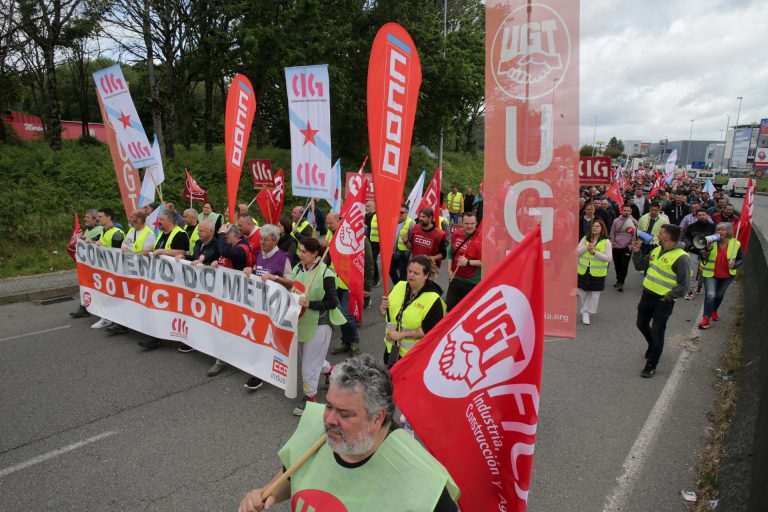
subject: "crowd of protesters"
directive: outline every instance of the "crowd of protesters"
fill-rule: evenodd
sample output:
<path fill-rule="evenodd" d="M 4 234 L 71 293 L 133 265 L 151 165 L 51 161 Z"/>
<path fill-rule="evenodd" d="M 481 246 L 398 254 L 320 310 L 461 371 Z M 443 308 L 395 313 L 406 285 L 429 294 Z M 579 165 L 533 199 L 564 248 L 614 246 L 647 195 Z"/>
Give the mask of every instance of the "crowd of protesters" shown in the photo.
<path fill-rule="evenodd" d="M 258 223 L 245 204 L 237 204 L 235 220 L 216 212 L 212 203 L 204 202 L 201 213 L 190 207 L 180 213 L 173 203 L 151 203 L 130 213 L 127 227 L 117 223 L 114 211 L 108 208 L 86 211 L 85 225 L 78 236 L 85 241 L 140 254 L 171 257 L 197 265 L 222 266 L 264 280 L 271 280 L 291 291 L 319 269 L 323 277 L 312 282 L 310 289 L 303 292 L 298 301 L 304 309 L 298 328 L 304 396 L 293 412 L 301 416 L 305 402 L 315 402 L 320 379 L 330 375 L 331 366 L 326 359 L 335 325 L 341 332 L 340 344 L 330 349 L 331 354 L 354 356 L 360 353 L 358 323 L 349 312 L 349 288 L 334 272 L 330 256 L 321 257 L 342 219 L 334 212 L 325 213 L 320 205 L 313 202 L 311 208 L 295 207 L 275 225 Z M 482 214 L 482 192 L 475 195 L 469 187 L 466 195 L 454 188 L 443 200 L 442 216 L 432 208 L 423 208 L 415 219 L 408 217 L 409 205 L 403 205 L 400 223 L 397 228 L 397 247 L 392 257 L 390 297 L 383 303 L 398 305 L 385 332 L 385 345 L 391 348 L 393 339 L 398 348 L 397 353 L 402 356 L 443 317 L 446 311 L 443 289 L 433 281 L 443 262 L 449 267 L 450 279 L 447 298 L 449 307 L 454 307 L 481 280 L 481 244 L 478 227 Z M 366 208 L 364 308 L 371 308 L 371 288 L 381 285 L 379 234 L 374 201 L 368 201 Z M 130 332 L 129 328 L 100 318 L 93 326 L 112 336 Z M 163 340 L 144 335 L 137 343 L 147 351 L 162 347 Z M 413 313 L 426 300 L 435 306 L 426 320 Z M 228 367 L 224 361 L 216 359 L 206 374 L 212 378 Z M 258 389 L 264 384 L 258 377 L 249 376 L 244 386 L 250 390 Z M 70 316 L 91 316 L 83 305 Z M 159 206 L 161 212 L 151 227 L 148 219 Z M 192 352 L 194 348 L 182 343 L 177 349 L 182 353 Z M 457 223 L 452 237 L 449 228 L 451 216 Z"/>

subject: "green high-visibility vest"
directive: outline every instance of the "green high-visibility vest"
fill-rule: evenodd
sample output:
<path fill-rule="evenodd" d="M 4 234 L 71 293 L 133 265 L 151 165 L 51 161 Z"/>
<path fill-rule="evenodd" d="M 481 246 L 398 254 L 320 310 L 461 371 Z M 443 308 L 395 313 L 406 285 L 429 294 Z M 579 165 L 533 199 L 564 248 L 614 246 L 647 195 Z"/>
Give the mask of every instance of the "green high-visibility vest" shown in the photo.
<path fill-rule="evenodd" d="M 452 192 L 447 195 L 447 202 L 448 210 L 453 213 L 461 213 L 463 197 L 462 193 L 458 192 L 454 193 Z"/>
<path fill-rule="evenodd" d="M 206 219 L 212 222 L 215 228 L 216 224 L 218 220 L 221 216 L 221 214 L 214 212 L 213 212 L 207 215 L 203 213 L 198 213 L 198 222 L 201 222 Z"/>
<path fill-rule="evenodd" d="M 397 247 L 398 251 L 402 252 L 406 252 L 410 251 L 407 245 L 403 242 L 402 237 L 405 234 L 407 234 L 409 227 L 415 222 L 409 217 L 408 217 L 398 233 L 397 238 Z"/>
<path fill-rule="evenodd" d="M 112 247 L 112 240 L 114 235 L 119 232 L 124 235 L 124 233 L 119 227 L 113 226 L 108 229 L 104 230 L 100 238 L 100 241 L 104 247 Z"/>
<path fill-rule="evenodd" d="M 590 274 L 595 277 L 605 277 L 608 273 L 609 262 L 600 260 L 588 251 L 586 251 L 578 258 L 578 269 L 577 271 L 579 275 L 585 275 L 588 268 L 590 269 Z M 595 246 L 597 252 L 605 253 L 605 247 L 608 239 L 602 239 Z M 586 236 L 581 240 L 586 241 Z"/>
<path fill-rule="evenodd" d="M 172 242 L 176 235 L 181 232 L 184 232 L 184 230 L 178 226 L 174 226 L 170 234 L 167 238 L 165 243 L 162 247 L 158 247 L 162 235 L 159 236 L 155 242 L 154 249 L 162 248 L 165 249 L 171 249 Z"/>
<path fill-rule="evenodd" d="M 290 478 L 292 500 L 295 504 L 294 510 L 321 511 L 320 502 L 314 500 L 321 491 L 331 495 L 341 502 L 338 509 L 353 512 L 385 511 L 390 512 L 421 511 L 433 511 L 445 488 L 453 500 L 458 500 L 459 490 L 445 468 L 412 437 L 401 428 L 390 433 L 371 457 L 359 468 L 345 468 L 336 461 L 332 450 L 326 441 Z M 325 431 L 323 419 L 324 405 L 308 402 L 297 429 L 278 454 L 284 466 L 289 468 Z M 331 497 L 319 497 L 323 503 L 328 503 Z"/>
<path fill-rule="evenodd" d="M 650 291 L 662 296 L 666 296 L 677 284 L 677 276 L 672 267 L 679 257 L 688 257 L 687 253 L 682 248 L 675 248 L 660 256 L 662 248 L 660 245 L 651 251 L 648 270 L 643 281 L 643 286 Z"/>
<path fill-rule="evenodd" d="M 706 278 L 714 276 L 715 264 L 718 252 L 718 245 L 716 242 L 712 248 L 706 261 L 702 261 L 701 266 L 701 275 Z M 730 260 L 736 258 L 741 243 L 735 238 L 729 238 L 727 248 L 727 258 Z M 736 269 L 728 269 L 731 276 L 736 275 Z"/>
<path fill-rule="evenodd" d="M 196 241 L 199 240 L 199 223 L 198 223 L 189 238 L 189 247 L 188 254 L 191 255 L 193 254 L 193 251 Z"/>
<path fill-rule="evenodd" d="M 337 288 L 344 290 L 349 290 L 348 286 L 344 282 L 337 274 Z M 326 241 L 330 244 L 334 234 L 329 229 L 325 236 Z M 335 272 L 334 263 L 331 261 L 329 268 Z"/>
<path fill-rule="evenodd" d="M 398 329 L 396 318 L 405 300 L 407 281 L 400 281 L 393 288 L 389 295 L 388 318 L 390 322 L 386 325 L 384 342 L 388 353 L 392 351 L 392 343 L 386 338 L 386 333 L 392 330 L 404 331 L 409 330 L 415 330 L 421 328 L 424 319 L 436 301 L 440 300 L 444 315 L 446 311 L 446 304 L 436 292 L 422 292 L 403 312 L 402 319 Z M 405 356 L 408 352 L 419 340 L 411 338 L 405 338 L 399 341 L 400 347 L 400 357 Z"/>
<path fill-rule="evenodd" d="M 378 227 L 377 213 L 372 216 L 369 237 L 369 242 L 380 242 Z"/>
<path fill-rule="evenodd" d="M 291 235 L 297 242 L 296 254 L 299 255 L 300 253 L 300 249 L 299 245 L 300 241 L 297 235 L 303 231 L 308 225 L 313 231 L 307 236 L 312 236 L 314 229 L 309 222 L 304 219 L 303 218 L 301 223 L 297 228 L 296 222 L 292 222 L 292 228 Z"/>
<path fill-rule="evenodd" d="M 148 235 L 154 232 L 147 226 L 145 224 L 141 231 L 136 235 L 132 248 L 132 253 L 139 253 L 143 252 L 143 245 Z M 128 232 L 125 238 L 130 238 L 131 234 L 135 232 L 135 228 L 131 227 Z"/>
<path fill-rule="evenodd" d="M 319 274 L 312 282 L 310 288 L 304 292 L 309 301 L 317 301 L 322 300 L 325 294 L 323 282 L 329 272 L 336 279 L 335 273 L 326 266 L 323 262 L 319 262 L 317 266 L 307 271 L 303 271 L 301 263 L 297 265 L 293 268 L 292 275 L 292 280 L 297 281 L 306 288 L 316 270 Z M 299 318 L 297 334 L 299 342 L 310 342 L 314 337 L 317 329 L 320 312 L 306 307 L 303 315 Z M 333 325 L 342 325 L 346 323 L 346 319 L 337 304 L 337 307 L 329 311 L 330 320 Z"/>
<path fill-rule="evenodd" d="M 95 240 L 100 237 L 103 233 L 103 228 L 101 225 L 97 225 L 89 229 L 87 227 L 84 231 L 84 235 L 87 240 Z"/>

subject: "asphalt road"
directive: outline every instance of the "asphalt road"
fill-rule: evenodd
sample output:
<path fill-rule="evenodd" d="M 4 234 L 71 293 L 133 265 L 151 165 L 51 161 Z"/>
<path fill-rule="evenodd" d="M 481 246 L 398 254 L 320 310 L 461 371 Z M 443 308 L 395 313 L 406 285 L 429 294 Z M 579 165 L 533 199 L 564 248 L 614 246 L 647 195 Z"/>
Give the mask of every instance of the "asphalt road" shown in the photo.
<path fill-rule="evenodd" d="M 266 385 L 253 393 L 241 387 L 247 376 L 231 368 L 215 378 L 205 377 L 212 358 L 199 353 L 181 354 L 171 342 L 158 351 L 145 352 L 136 345 L 139 335 L 110 336 L 90 328 L 93 318 L 71 320 L 67 313 L 76 307 L 75 301 L 46 306 L 24 303 L 0 307 L 0 501 L 2 510 L 102 511 L 107 510 L 185 511 L 234 510 L 245 492 L 267 481 L 279 467 L 276 452 L 294 430 L 298 420 L 290 414 L 294 403 L 284 398 L 280 390 Z M 733 288 L 726 298 L 724 320 L 697 340 L 689 339 L 702 305 L 701 295 L 692 302 L 679 300 L 669 324 L 666 348 L 655 379 L 641 379 L 645 343 L 634 325 L 641 275 L 632 271 L 623 294 L 608 286 L 591 326 L 578 325 L 577 339 L 548 339 L 546 343 L 538 441 L 529 504 L 530 511 L 601 510 L 643 511 L 681 509 L 680 489 L 691 487 L 707 414 L 713 401 L 718 358 L 736 294 Z M 361 333 L 363 350 L 380 355 L 383 320 L 375 309 L 367 310 Z"/>

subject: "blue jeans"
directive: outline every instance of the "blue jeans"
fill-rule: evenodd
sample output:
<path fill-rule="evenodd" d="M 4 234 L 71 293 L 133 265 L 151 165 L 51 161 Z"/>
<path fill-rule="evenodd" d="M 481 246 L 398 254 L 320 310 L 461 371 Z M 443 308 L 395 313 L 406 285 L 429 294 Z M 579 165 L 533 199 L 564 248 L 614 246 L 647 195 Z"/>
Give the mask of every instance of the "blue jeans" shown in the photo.
<path fill-rule="evenodd" d="M 703 315 L 706 317 L 710 317 L 713 311 L 717 311 L 723 300 L 726 290 L 733 281 L 734 277 L 723 278 L 709 277 L 703 278 L 705 291 L 704 310 Z"/>
<path fill-rule="evenodd" d="M 359 336 L 357 328 L 356 319 L 349 313 L 349 290 L 338 288 L 337 291 L 337 295 L 340 303 L 340 307 L 347 321 L 346 323 L 340 326 L 341 334 L 341 341 L 343 345 L 350 345 L 359 342 Z"/>

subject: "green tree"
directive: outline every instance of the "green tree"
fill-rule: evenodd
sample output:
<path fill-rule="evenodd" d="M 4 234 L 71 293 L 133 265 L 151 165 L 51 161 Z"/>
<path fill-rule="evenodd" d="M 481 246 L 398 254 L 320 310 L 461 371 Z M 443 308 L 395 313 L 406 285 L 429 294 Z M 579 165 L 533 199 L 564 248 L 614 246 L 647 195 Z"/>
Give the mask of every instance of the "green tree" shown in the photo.
<path fill-rule="evenodd" d="M 18 4 L 18 27 L 39 50 L 43 59 L 45 78 L 45 91 L 47 103 L 47 127 L 46 134 L 52 149 L 61 149 L 61 116 L 55 57 L 58 50 L 72 45 L 74 41 L 93 33 L 97 27 L 99 18 L 106 6 L 105 2 L 100 0 L 15 0 Z"/>

